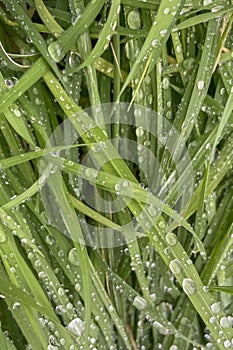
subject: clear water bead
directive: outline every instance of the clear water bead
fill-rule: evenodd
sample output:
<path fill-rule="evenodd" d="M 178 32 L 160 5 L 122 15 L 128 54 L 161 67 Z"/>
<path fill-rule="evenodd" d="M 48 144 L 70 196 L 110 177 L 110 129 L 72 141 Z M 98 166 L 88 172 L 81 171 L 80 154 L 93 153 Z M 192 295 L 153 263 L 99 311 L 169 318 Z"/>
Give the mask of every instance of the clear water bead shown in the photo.
<path fill-rule="evenodd" d="M 192 295 L 196 293 L 197 291 L 195 283 L 192 279 L 188 278 L 184 278 L 182 284 L 183 289 L 186 294 L 188 295 Z"/>
<path fill-rule="evenodd" d="M 220 323 L 221 327 L 226 328 L 231 327 L 230 321 L 229 321 L 227 317 L 223 317 L 220 319 Z"/>
<path fill-rule="evenodd" d="M 200 80 L 199 82 L 198 80 L 197 86 L 199 90 L 202 90 L 203 89 L 205 85 L 204 81 Z"/>
<path fill-rule="evenodd" d="M 69 253 L 68 255 L 68 259 L 71 264 L 77 266 L 79 266 L 79 261 L 77 253 L 76 248 L 72 248 Z"/>
<path fill-rule="evenodd" d="M 137 309 L 141 310 L 145 309 L 147 305 L 147 301 L 143 298 L 139 296 L 136 296 L 134 299 L 133 304 Z"/>
<path fill-rule="evenodd" d="M 130 28 L 135 30 L 140 28 L 141 26 L 141 22 L 140 15 L 139 11 L 135 10 L 133 10 L 129 12 L 127 20 L 128 24 Z"/>
<path fill-rule="evenodd" d="M 220 313 L 221 309 L 220 310 L 220 305 L 217 303 L 213 303 L 210 308 L 211 308 L 211 311 L 216 314 Z"/>
<path fill-rule="evenodd" d="M 178 241 L 177 237 L 174 233 L 170 232 L 168 232 L 166 236 L 166 240 L 169 245 L 172 246 L 176 245 Z"/>
<path fill-rule="evenodd" d="M 174 275 L 181 274 L 183 269 L 183 268 L 179 260 L 175 259 L 171 261 L 169 265 L 169 267 L 171 271 Z"/>
<path fill-rule="evenodd" d="M 77 317 L 71 321 L 68 325 L 67 328 L 76 335 L 79 336 L 84 332 L 85 328 L 84 323 L 80 318 Z"/>

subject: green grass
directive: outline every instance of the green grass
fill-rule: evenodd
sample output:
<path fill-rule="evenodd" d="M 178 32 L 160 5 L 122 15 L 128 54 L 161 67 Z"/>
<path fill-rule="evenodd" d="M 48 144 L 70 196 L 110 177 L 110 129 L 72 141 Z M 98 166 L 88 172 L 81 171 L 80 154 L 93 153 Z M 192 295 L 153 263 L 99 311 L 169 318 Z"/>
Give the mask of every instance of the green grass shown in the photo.
<path fill-rule="evenodd" d="M 233 145 L 233 111 L 232 34 L 233 4 L 226 0 L 203 1 L 195 0 L 179 1 L 103 0 L 81 1 L 1 0 L 0 5 L 0 236 L 0 348 L 6 350 L 22 349 L 45 350 L 103 349 L 160 350 L 233 349 L 233 268 L 232 257 L 233 235 L 232 225 L 233 205 L 232 171 Z"/>

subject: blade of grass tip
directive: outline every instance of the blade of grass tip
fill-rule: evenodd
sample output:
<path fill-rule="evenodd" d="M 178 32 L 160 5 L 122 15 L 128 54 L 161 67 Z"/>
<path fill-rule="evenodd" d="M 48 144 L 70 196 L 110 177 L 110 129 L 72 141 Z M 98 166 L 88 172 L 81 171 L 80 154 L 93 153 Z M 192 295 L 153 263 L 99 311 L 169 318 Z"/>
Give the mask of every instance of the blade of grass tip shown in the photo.
<path fill-rule="evenodd" d="M 207 22 L 213 19 L 218 18 L 227 13 L 229 13 L 233 11 L 233 6 L 231 5 L 226 5 L 228 6 L 223 6 L 225 7 L 218 10 L 220 11 L 213 12 L 215 11 L 211 11 L 207 13 L 203 13 L 199 15 L 193 16 L 192 17 L 188 19 L 183 21 L 177 25 L 178 26 L 174 28 L 174 31 L 182 30 L 202 23 Z"/>
<path fill-rule="evenodd" d="M 43 38 L 36 28 L 34 24 L 31 20 L 30 18 L 21 5 L 15 0 L 11 0 L 10 5 L 8 0 L 2 0 L 3 3 L 16 21 L 25 33 L 28 37 L 29 36 L 32 42 L 41 54 L 42 55 L 44 59 L 52 69 L 58 78 L 62 81 L 59 70 L 58 70 L 57 66 L 48 54 L 47 46 Z"/>
<path fill-rule="evenodd" d="M 181 9 L 183 8 L 185 2 L 184 0 L 180 1 L 176 0 L 172 2 L 172 7 L 169 7 L 167 1 L 162 1 L 159 7 L 158 12 L 150 30 L 146 38 L 142 48 L 133 66 L 130 71 L 126 80 L 121 90 L 120 96 L 129 84 L 131 80 L 133 80 L 137 72 L 139 65 L 147 59 L 152 52 L 151 64 L 149 65 L 148 72 L 152 70 L 158 59 L 160 55 L 161 46 L 165 44 L 172 30 L 172 28 L 177 19 Z"/>
<path fill-rule="evenodd" d="M 84 33 L 94 20 L 100 11 L 104 4 L 104 0 L 97 1 L 93 0 L 88 4 L 80 18 L 78 17 L 75 19 L 74 17 L 74 23 L 66 30 L 63 33 L 58 40 L 49 44 L 48 49 L 50 55 L 55 62 L 60 62 L 75 43 L 79 36 Z"/>
<path fill-rule="evenodd" d="M 233 295 L 233 286 L 216 286 L 210 285 L 209 287 L 211 291 L 217 292 L 221 292 L 231 294 Z"/>
<path fill-rule="evenodd" d="M 48 28 L 52 35 L 54 35 L 56 38 L 60 36 L 63 32 L 64 31 L 62 27 L 58 24 L 54 18 L 50 13 L 42 0 L 35 0 L 36 9 L 40 17 L 44 23 L 47 28 Z"/>
<path fill-rule="evenodd" d="M 112 36 L 115 30 L 116 29 L 118 16 L 120 12 L 120 0 L 114 0 L 116 1 L 112 2 L 111 8 L 109 13 L 108 18 L 101 32 L 98 40 L 94 48 L 91 52 L 90 54 L 80 66 L 79 69 L 81 69 L 89 65 L 92 65 L 102 54 L 107 48 L 111 39 Z"/>

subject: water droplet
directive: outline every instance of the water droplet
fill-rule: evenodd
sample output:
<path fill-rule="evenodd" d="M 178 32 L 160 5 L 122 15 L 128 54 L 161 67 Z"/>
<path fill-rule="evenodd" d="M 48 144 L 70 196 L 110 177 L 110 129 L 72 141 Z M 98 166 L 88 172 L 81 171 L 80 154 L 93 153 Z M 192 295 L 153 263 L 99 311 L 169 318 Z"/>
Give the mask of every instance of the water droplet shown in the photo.
<path fill-rule="evenodd" d="M 211 311 L 216 314 L 220 313 L 221 309 L 220 310 L 220 305 L 217 303 L 213 303 L 211 306 Z"/>
<path fill-rule="evenodd" d="M 198 80 L 197 86 L 199 90 L 202 90 L 203 89 L 205 85 L 204 81 L 200 80 L 199 82 Z"/>
<path fill-rule="evenodd" d="M 168 234 L 167 232 L 166 239 L 167 243 L 171 246 L 172 246 L 176 245 L 178 241 L 177 237 L 174 233 L 170 232 Z"/>
<path fill-rule="evenodd" d="M 157 213 L 157 211 L 156 207 L 152 204 L 151 204 L 148 209 L 148 211 L 150 215 L 150 216 L 154 217 Z"/>
<path fill-rule="evenodd" d="M 140 108 L 136 108 L 134 111 L 134 114 L 136 118 L 139 117 L 141 117 L 142 113 L 141 109 Z"/>
<path fill-rule="evenodd" d="M 79 336 L 84 332 L 85 328 L 84 323 L 81 319 L 77 317 L 78 318 L 73 319 L 68 325 L 67 328 L 76 335 Z"/>
<path fill-rule="evenodd" d="M 7 237 L 5 233 L 4 234 L 3 230 L 0 229 L 0 243 L 5 243 L 7 241 Z"/>
<path fill-rule="evenodd" d="M 225 345 L 223 346 L 227 349 L 230 348 L 232 344 L 231 343 L 229 340 L 225 340 L 223 344 Z"/>
<path fill-rule="evenodd" d="M 172 273 L 175 275 L 182 273 L 183 268 L 179 260 L 175 259 L 171 261 L 169 265 L 169 267 Z"/>
<path fill-rule="evenodd" d="M 170 85 L 169 78 L 165 77 L 162 82 L 163 88 L 164 89 L 168 89 Z"/>
<path fill-rule="evenodd" d="M 212 317 L 210 317 L 209 321 L 212 325 L 213 324 L 216 322 L 216 319 L 213 315 Z"/>
<path fill-rule="evenodd" d="M 159 225 L 159 227 L 163 229 L 164 227 L 165 229 L 165 225 L 163 221 L 160 221 L 158 225 Z"/>
<path fill-rule="evenodd" d="M 63 288 L 59 287 L 58 290 L 58 295 L 60 296 L 64 296 L 65 294 L 65 292 Z"/>
<path fill-rule="evenodd" d="M 139 296 L 136 296 L 134 299 L 133 304 L 136 308 L 140 310 L 144 310 L 145 309 L 147 305 L 147 301 L 143 298 Z"/>
<path fill-rule="evenodd" d="M 163 29 L 160 31 L 160 35 L 163 37 L 165 37 L 167 33 L 167 29 Z"/>
<path fill-rule="evenodd" d="M 75 289 L 78 293 L 81 289 L 81 285 L 78 283 L 76 283 L 75 285 Z"/>
<path fill-rule="evenodd" d="M 91 168 L 87 168 L 89 169 L 86 169 L 85 173 L 89 180 L 90 179 L 96 179 L 98 175 L 98 171 L 94 169 Z"/>
<path fill-rule="evenodd" d="M 155 48 L 159 46 L 160 46 L 160 41 L 158 39 L 154 39 L 151 43 L 151 45 Z"/>
<path fill-rule="evenodd" d="M 195 294 L 197 290 L 196 287 L 195 283 L 192 279 L 188 278 L 184 278 L 186 279 L 183 279 L 182 286 L 184 291 L 187 295 L 191 295 Z"/>
<path fill-rule="evenodd" d="M 127 20 L 128 22 L 128 24 L 130 28 L 135 30 L 140 28 L 141 27 L 141 23 L 140 14 L 137 10 L 133 10 L 129 12 Z"/>
<path fill-rule="evenodd" d="M 72 248 L 69 253 L 68 256 L 68 260 L 69 258 L 70 263 L 76 266 L 79 266 L 79 261 L 77 253 L 76 248 Z"/>
<path fill-rule="evenodd" d="M 60 44 L 56 42 L 53 42 L 49 44 L 48 49 L 50 55 L 54 61 L 58 63 L 62 58 L 62 53 L 61 46 Z"/>
<path fill-rule="evenodd" d="M 231 326 L 230 322 L 227 317 L 222 317 L 220 320 L 220 325 L 224 328 L 232 327 Z"/>
<path fill-rule="evenodd" d="M 19 302 L 15 302 L 12 307 L 13 310 L 19 309 L 20 305 L 20 303 Z"/>
<path fill-rule="evenodd" d="M 165 8 L 163 12 L 165 15 L 169 14 L 170 10 L 169 8 Z"/>
<path fill-rule="evenodd" d="M 170 350 L 178 350 L 178 347 L 176 345 L 172 345 L 169 349 Z"/>
<path fill-rule="evenodd" d="M 136 136 L 138 137 L 142 137 L 144 134 L 144 129 L 142 127 L 138 127 L 136 130 Z"/>

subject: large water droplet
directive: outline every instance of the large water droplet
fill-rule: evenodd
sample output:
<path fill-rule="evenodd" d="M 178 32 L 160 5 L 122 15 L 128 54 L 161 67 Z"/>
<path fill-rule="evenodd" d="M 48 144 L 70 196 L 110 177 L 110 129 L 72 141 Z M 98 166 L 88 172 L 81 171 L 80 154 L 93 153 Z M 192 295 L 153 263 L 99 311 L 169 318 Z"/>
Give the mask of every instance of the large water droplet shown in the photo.
<path fill-rule="evenodd" d="M 5 233 L 4 234 L 3 230 L 0 229 L 0 243 L 3 243 L 7 241 L 7 237 Z"/>
<path fill-rule="evenodd" d="M 67 328 L 76 335 L 79 336 L 84 332 L 85 328 L 84 323 L 80 318 L 77 317 L 71 321 L 68 325 Z"/>
<path fill-rule="evenodd" d="M 54 61 L 58 63 L 63 57 L 62 50 L 62 48 L 60 44 L 56 42 L 53 42 L 49 44 L 48 49 L 50 55 Z"/>
<path fill-rule="evenodd" d="M 177 237 L 174 233 L 170 232 L 168 232 L 166 236 L 166 240 L 169 245 L 172 246 L 176 245 L 178 241 Z"/>
<path fill-rule="evenodd" d="M 147 301 L 143 298 L 139 296 L 136 296 L 134 299 L 133 304 L 137 309 L 141 310 L 145 309 L 147 305 Z"/>
<path fill-rule="evenodd" d="M 195 283 L 192 279 L 188 278 L 184 278 L 186 279 L 183 279 L 182 285 L 184 292 L 188 295 L 192 295 L 196 293 L 197 291 Z"/>
<path fill-rule="evenodd" d="M 232 327 L 231 326 L 230 322 L 227 317 L 222 317 L 220 320 L 220 325 L 224 328 Z"/>
<path fill-rule="evenodd" d="M 205 84 L 204 81 L 200 80 L 199 82 L 198 80 L 197 86 L 199 90 L 202 90 L 203 89 Z"/>
<path fill-rule="evenodd" d="M 68 256 L 68 260 L 69 258 L 70 263 L 76 266 L 79 266 L 79 261 L 77 253 L 76 248 L 72 248 L 69 253 Z"/>
<path fill-rule="evenodd" d="M 175 275 L 182 273 L 183 268 L 179 260 L 175 259 L 171 261 L 169 265 L 169 267 L 172 273 Z"/>
<path fill-rule="evenodd" d="M 211 306 L 211 311 L 216 314 L 217 314 L 221 311 L 220 306 L 218 303 L 213 303 Z"/>
<path fill-rule="evenodd" d="M 131 29 L 135 29 L 135 30 L 140 28 L 141 27 L 141 23 L 140 14 L 137 10 L 133 10 L 129 12 L 127 20 L 128 22 L 128 24 Z"/>

